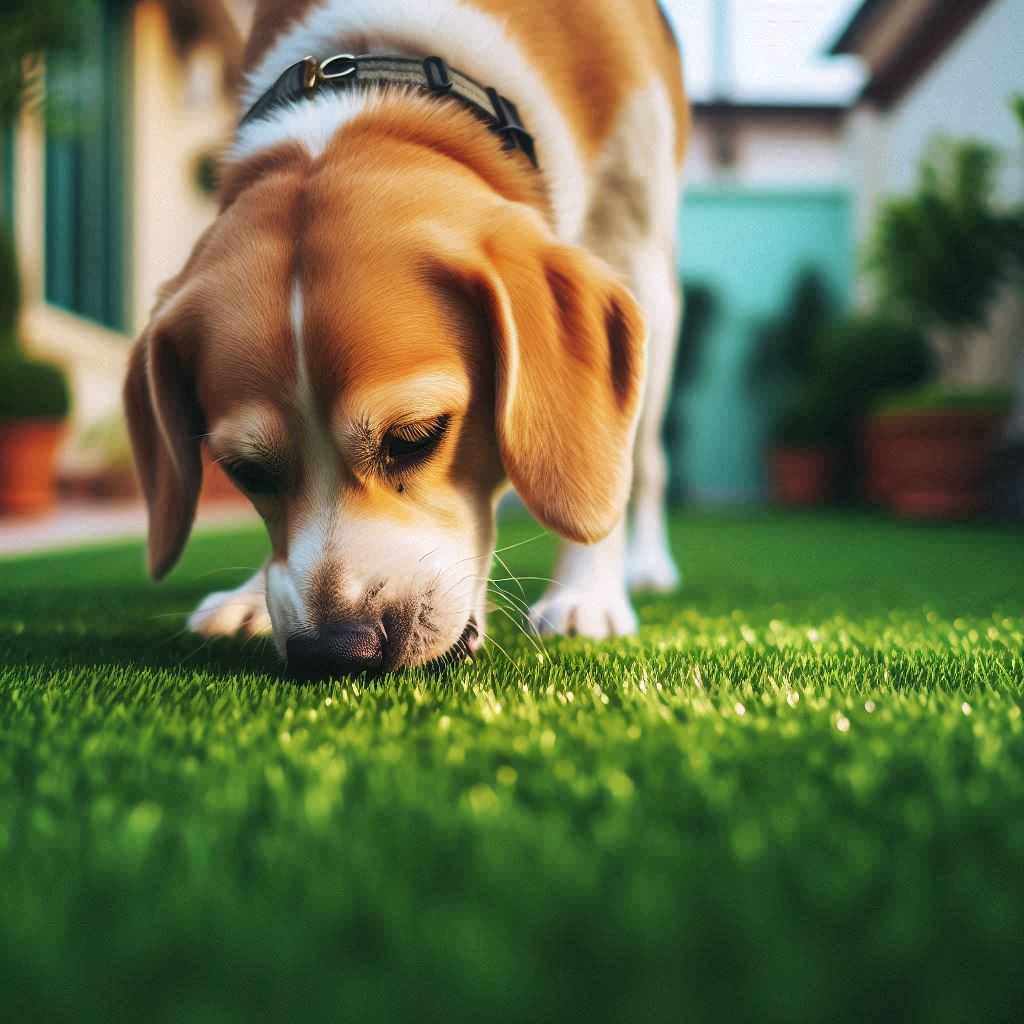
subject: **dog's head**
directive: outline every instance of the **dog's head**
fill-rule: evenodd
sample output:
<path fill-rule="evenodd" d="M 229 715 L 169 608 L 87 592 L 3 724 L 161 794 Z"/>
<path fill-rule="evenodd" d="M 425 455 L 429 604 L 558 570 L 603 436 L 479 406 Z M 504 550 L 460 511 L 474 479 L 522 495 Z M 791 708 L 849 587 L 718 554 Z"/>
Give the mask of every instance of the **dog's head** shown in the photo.
<path fill-rule="evenodd" d="M 623 512 L 630 482 L 632 434 L 642 378 L 642 320 L 632 298 L 607 267 L 581 250 L 557 244 L 539 214 L 498 197 L 468 169 L 453 170 L 451 161 L 370 170 L 290 153 L 250 182 L 227 188 L 224 207 L 179 276 L 165 287 L 149 325 L 133 351 L 125 392 L 133 450 L 149 510 L 148 569 L 159 579 L 175 564 L 187 540 L 200 491 L 203 441 L 267 524 L 273 550 L 267 573 L 268 603 L 277 646 L 301 671 L 425 664 L 457 649 L 482 611 L 494 541 L 493 505 L 507 478 L 539 521 L 571 540 L 590 543 L 607 533 Z"/>

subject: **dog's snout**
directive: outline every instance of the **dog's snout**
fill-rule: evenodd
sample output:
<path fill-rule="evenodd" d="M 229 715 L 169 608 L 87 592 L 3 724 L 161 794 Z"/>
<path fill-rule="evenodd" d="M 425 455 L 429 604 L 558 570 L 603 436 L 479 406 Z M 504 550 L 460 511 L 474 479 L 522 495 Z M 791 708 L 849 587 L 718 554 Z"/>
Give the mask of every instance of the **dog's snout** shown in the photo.
<path fill-rule="evenodd" d="M 384 642 L 381 628 L 371 623 L 353 623 L 323 627 L 316 631 L 291 634 L 287 641 L 286 648 L 288 669 L 294 675 L 302 679 L 324 678 L 329 676 L 354 674 L 382 669 L 384 662 Z"/>

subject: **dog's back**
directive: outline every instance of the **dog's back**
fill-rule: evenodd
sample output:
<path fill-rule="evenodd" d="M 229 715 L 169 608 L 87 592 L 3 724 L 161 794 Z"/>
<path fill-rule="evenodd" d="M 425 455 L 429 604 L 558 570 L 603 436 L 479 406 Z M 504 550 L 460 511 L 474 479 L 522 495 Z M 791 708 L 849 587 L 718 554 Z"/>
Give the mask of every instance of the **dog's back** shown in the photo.
<path fill-rule="evenodd" d="M 638 146 L 644 151 L 660 149 L 656 177 L 679 173 L 689 123 L 678 50 L 671 28 L 656 0 L 405 0 L 401 3 L 384 0 L 259 0 L 245 61 L 249 86 L 242 102 L 252 102 L 288 64 L 308 54 L 323 58 L 339 51 L 442 56 L 450 65 L 496 88 L 515 102 L 537 141 L 562 237 L 581 238 L 586 231 L 585 221 L 604 186 L 583 169 L 596 167 L 596 173 L 617 176 L 623 153 Z M 652 105 L 658 108 L 656 120 L 649 113 Z"/>

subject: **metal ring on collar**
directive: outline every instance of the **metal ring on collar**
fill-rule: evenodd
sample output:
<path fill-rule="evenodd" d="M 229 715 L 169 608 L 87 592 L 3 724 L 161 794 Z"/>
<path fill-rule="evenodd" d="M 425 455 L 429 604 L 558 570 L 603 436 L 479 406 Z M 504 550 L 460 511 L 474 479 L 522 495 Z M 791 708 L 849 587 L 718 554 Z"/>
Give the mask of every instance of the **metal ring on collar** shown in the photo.
<path fill-rule="evenodd" d="M 356 57 L 352 54 L 343 53 L 329 57 L 320 63 L 317 73 L 318 81 L 329 81 L 343 78 L 355 74 L 357 70 Z M 341 61 L 342 65 L 338 70 L 331 67 Z"/>

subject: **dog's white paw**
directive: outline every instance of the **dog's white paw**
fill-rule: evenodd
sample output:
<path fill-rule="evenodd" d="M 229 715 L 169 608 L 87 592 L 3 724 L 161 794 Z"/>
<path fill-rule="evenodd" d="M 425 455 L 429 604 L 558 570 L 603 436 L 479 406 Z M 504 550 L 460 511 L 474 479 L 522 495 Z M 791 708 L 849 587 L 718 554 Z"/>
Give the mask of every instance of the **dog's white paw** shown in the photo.
<path fill-rule="evenodd" d="M 207 596 L 189 618 L 187 624 L 190 631 L 210 637 L 240 634 L 249 637 L 268 633 L 272 630 L 264 589 L 254 590 L 250 581 L 240 589 L 213 593 Z"/>
<path fill-rule="evenodd" d="M 670 552 L 662 545 L 643 545 L 633 544 L 628 551 L 626 567 L 627 583 L 631 591 L 658 593 L 666 593 L 675 590 L 681 583 L 681 574 Z"/>
<path fill-rule="evenodd" d="M 591 591 L 568 587 L 550 592 L 531 608 L 530 621 L 540 635 L 576 635 L 599 640 L 615 636 L 633 635 L 638 631 L 638 619 L 625 592 L 621 590 L 603 591 Z"/>

